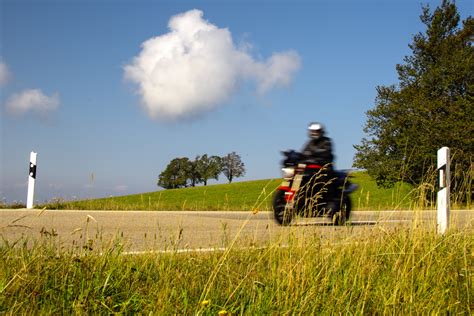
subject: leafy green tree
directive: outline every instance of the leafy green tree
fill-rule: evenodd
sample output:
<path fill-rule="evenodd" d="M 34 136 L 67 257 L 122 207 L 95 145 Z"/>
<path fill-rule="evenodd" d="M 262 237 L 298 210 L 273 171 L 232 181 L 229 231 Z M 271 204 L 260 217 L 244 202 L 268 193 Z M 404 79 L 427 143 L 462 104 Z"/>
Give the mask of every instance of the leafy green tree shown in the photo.
<path fill-rule="evenodd" d="M 210 157 L 206 154 L 202 155 L 204 156 L 198 157 L 197 161 L 197 172 L 200 176 L 200 180 L 206 187 L 208 179 L 213 179 L 218 180 L 219 175 L 222 171 L 221 162 L 221 158 L 217 156 L 210 156 Z"/>
<path fill-rule="evenodd" d="M 234 178 L 240 177 L 244 175 L 245 173 L 245 168 L 244 164 L 241 160 L 240 156 L 234 152 L 232 152 L 221 158 L 222 165 L 222 171 L 230 183 L 231 183 Z"/>
<path fill-rule="evenodd" d="M 366 169 L 377 181 L 379 185 L 390 185 L 400 180 L 419 185 L 427 171 L 434 170 L 437 150 L 443 146 L 450 147 L 455 163 L 454 175 L 459 175 L 462 170 L 472 170 L 474 131 L 474 51 L 472 45 L 474 30 L 474 21 L 471 15 L 465 19 L 460 27 L 460 17 L 455 3 L 446 0 L 432 12 L 429 7 L 423 7 L 423 12 L 420 18 L 426 27 L 426 31 L 415 35 L 411 44 L 412 55 L 404 57 L 404 63 L 396 66 L 399 79 L 398 85 L 378 86 L 375 108 L 367 112 L 367 119 L 364 130 L 368 137 L 362 139 L 361 144 L 354 146 L 356 150 L 353 166 Z M 454 176 L 454 187 L 459 179 Z"/>
<path fill-rule="evenodd" d="M 191 163 L 189 159 L 185 157 L 181 158 L 176 158 L 171 161 L 163 172 L 159 176 L 158 185 L 166 189 L 171 189 L 183 187 L 186 187 L 189 177 L 191 169 Z"/>
<path fill-rule="evenodd" d="M 190 183 L 192 187 L 195 187 L 195 185 L 203 181 L 202 178 L 200 170 L 200 160 L 202 159 L 200 156 L 196 156 L 195 160 L 193 161 L 189 161 L 188 173 L 188 177 L 191 183 Z"/>

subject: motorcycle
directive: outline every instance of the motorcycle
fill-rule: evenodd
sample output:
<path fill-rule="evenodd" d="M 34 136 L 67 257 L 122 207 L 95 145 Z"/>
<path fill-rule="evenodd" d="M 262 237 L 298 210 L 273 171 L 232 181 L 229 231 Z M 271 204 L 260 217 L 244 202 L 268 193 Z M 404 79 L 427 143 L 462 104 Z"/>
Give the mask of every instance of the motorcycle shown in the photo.
<path fill-rule="evenodd" d="M 349 195 L 357 189 L 356 185 L 350 182 L 348 172 L 342 171 L 333 171 L 330 165 L 325 166 L 313 163 L 306 162 L 302 159 L 301 154 L 293 150 L 281 152 L 285 157 L 282 168 L 283 177 L 283 181 L 274 194 L 273 203 L 273 208 L 275 220 L 281 225 L 289 225 L 296 216 L 307 217 L 329 217 L 334 225 L 344 225 L 350 217 L 352 207 Z"/>

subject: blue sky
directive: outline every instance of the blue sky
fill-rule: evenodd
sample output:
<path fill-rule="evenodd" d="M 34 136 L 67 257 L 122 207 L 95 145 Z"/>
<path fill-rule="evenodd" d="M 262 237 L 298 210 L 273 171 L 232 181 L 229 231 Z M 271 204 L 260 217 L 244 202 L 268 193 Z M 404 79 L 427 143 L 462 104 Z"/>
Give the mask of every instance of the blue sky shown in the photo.
<path fill-rule="evenodd" d="M 425 30 L 419 19 L 422 4 L 439 5 L 437 1 L 107 1 L 1 1 L 0 100 L 1 115 L 0 154 L 0 200 L 26 202 L 29 151 L 38 152 L 38 164 L 35 200 L 42 202 L 54 198 L 71 199 L 123 195 L 157 190 L 157 178 L 172 158 L 206 154 L 222 156 L 233 151 L 241 155 L 247 171 L 239 181 L 279 177 L 280 150 L 292 148 L 300 150 L 306 139 L 306 126 L 311 121 L 323 122 L 334 143 L 337 169 L 351 168 L 354 154 L 353 145 L 359 143 L 364 134 L 365 112 L 374 106 L 377 85 L 397 84 L 396 64 L 410 53 L 408 45 L 416 33 Z M 174 46 L 197 27 L 202 27 L 205 35 L 193 39 L 183 52 L 177 53 Z M 456 1 L 463 19 L 473 12 L 472 1 Z M 146 54 L 161 62 L 147 71 Z M 196 49 L 198 62 L 190 63 L 186 55 Z M 141 43 L 156 38 L 151 49 L 147 53 Z M 173 16 L 179 28 L 174 30 L 169 24 Z M 161 59 L 165 47 L 170 47 L 169 54 Z"/>

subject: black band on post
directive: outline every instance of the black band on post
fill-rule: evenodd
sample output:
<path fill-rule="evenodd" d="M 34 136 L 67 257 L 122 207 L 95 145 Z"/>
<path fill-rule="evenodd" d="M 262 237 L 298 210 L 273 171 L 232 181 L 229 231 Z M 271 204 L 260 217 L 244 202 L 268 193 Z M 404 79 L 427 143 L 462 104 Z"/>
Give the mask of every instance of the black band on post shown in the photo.
<path fill-rule="evenodd" d="M 36 165 L 35 165 L 31 163 L 30 164 L 29 172 L 30 178 L 31 176 L 34 180 L 36 177 Z"/>

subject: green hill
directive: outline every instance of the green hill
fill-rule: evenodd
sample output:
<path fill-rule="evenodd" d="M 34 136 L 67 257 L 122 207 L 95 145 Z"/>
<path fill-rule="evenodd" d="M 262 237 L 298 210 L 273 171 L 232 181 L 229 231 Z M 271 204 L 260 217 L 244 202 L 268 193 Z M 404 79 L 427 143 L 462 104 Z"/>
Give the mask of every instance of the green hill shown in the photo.
<path fill-rule="evenodd" d="M 244 211 L 257 209 L 261 211 L 266 211 L 270 210 L 273 192 L 281 184 L 281 179 L 261 180 L 212 185 L 159 191 L 133 195 L 79 201 L 48 204 L 43 206 L 51 209 L 128 210 L 225 210 Z M 404 184 L 399 184 L 390 189 L 378 188 L 375 183 L 366 172 L 354 172 L 352 181 L 359 186 L 358 190 L 352 194 L 352 202 L 355 210 L 405 209 L 412 207 L 411 194 L 411 186 Z"/>

